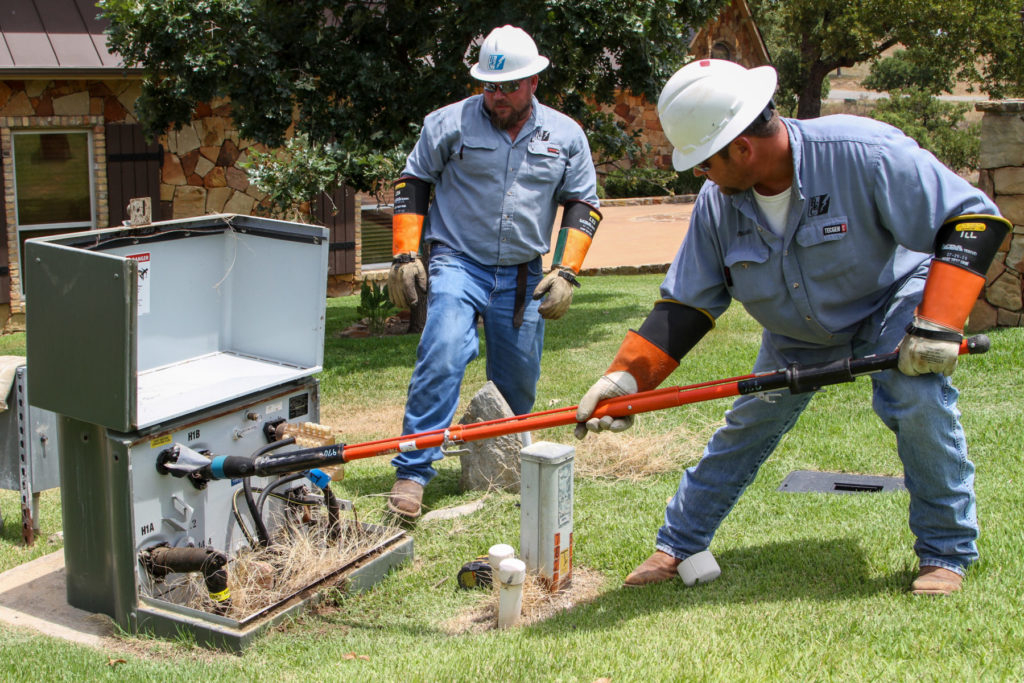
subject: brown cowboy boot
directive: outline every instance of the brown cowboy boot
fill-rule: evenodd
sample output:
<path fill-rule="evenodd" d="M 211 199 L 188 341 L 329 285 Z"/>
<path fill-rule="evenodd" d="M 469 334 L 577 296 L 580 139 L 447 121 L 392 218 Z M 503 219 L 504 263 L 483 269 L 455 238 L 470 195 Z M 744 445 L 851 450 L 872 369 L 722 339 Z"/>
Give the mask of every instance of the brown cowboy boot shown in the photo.
<path fill-rule="evenodd" d="M 677 577 L 677 568 L 681 561 L 661 551 L 657 551 L 629 574 L 624 581 L 624 586 L 633 587 L 638 587 L 661 582 Z"/>
<path fill-rule="evenodd" d="M 420 516 L 422 510 L 421 505 L 424 487 L 417 482 L 407 479 L 397 479 L 391 490 L 387 505 L 392 512 L 407 520 L 413 520 Z"/>
<path fill-rule="evenodd" d="M 960 574 L 947 569 L 935 566 L 922 566 L 910 589 L 914 595 L 948 595 L 961 589 L 963 578 Z"/>

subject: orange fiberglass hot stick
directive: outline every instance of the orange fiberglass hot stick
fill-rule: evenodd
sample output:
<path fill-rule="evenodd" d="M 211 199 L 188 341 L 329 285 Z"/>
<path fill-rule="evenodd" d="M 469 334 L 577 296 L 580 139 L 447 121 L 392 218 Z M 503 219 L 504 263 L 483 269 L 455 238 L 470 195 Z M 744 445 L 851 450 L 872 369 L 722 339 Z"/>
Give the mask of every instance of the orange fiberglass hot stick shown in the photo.
<path fill-rule="evenodd" d="M 249 458 L 237 456 L 215 456 L 198 477 L 205 479 L 273 475 L 341 464 L 364 458 L 433 447 L 444 447 L 510 434 L 576 424 L 576 406 L 527 414 L 356 444 L 338 444 L 328 428 L 318 425 L 283 423 L 276 427 L 275 439 L 296 438 L 299 445 L 306 445 L 298 437 L 306 431 L 315 431 L 315 447 L 289 451 L 268 452 Z M 898 365 L 898 352 L 803 366 L 795 363 L 784 369 L 682 386 L 667 387 L 604 400 L 597 405 L 592 417 L 622 417 L 716 399 L 786 389 L 793 393 L 813 391 L 828 385 L 853 381 L 859 376 L 894 368 Z M 961 341 L 960 354 L 979 354 L 988 351 L 990 344 L 988 337 L 980 335 Z"/>

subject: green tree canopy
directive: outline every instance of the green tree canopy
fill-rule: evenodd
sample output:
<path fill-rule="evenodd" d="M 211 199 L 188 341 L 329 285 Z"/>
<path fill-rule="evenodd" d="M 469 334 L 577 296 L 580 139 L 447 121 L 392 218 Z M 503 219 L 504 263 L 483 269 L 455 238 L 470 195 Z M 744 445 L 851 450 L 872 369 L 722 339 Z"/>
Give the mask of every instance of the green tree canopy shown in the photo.
<path fill-rule="evenodd" d="M 340 179 L 360 189 L 369 189 L 374 177 L 366 158 L 410 148 L 423 117 L 433 109 L 468 96 L 474 87 L 467 66 L 476 60 L 476 47 L 469 47 L 498 25 L 513 24 L 528 30 L 552 65 L 542 74 L 538 99 L 580 119 L 596 147 L 611 155 L 621 154 L 630 140 L 586 103 L 611 101 L 617 87 L 655 97 L 668 76 L 685 61 L 687 28 L 703 24 L 726 0 L 521 0 L 499 3 L 476 0 L 200 0 L 100 0 L 101 11 L 110 20 L 110 44 L 128 62 L 142 65 L 146 74 L 136 111 L 151 136 L 190 119 L 196 104 L 222 96 L 230 98 L 235 123 L 244 137 L 273 146 L 281 145 L 291 124 L 313 145 L 347 155 L 339 164 Z"/>
<path fill-rule="evenodd" d="M 890 47 L 901 44 L 912 48 L 919 64 L 927 63 L 944 70 L 947 85 L 958 79 L 976 84 L 994 98 L 1024 94 L 1024 29 L 1022 25 L 1020 0 L 861 0 L 751 0 L 751 6 L 780 74 L 780 98 L 782 102 L 797 100 L 796 116 L 800 118 L 811 118 L 819 115 L 827 75 L 836 69 L 875 59 Z"/>

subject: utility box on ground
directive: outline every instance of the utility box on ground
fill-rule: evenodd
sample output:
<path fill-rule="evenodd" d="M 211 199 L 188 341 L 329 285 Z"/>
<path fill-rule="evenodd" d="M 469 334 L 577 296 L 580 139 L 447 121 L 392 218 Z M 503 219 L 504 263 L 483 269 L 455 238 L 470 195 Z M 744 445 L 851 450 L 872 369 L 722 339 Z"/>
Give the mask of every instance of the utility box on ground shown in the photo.
<path fill-rule="evenodd" d="M 219 458 L 251 461 L 272 449 L 287 453 L 289 443 L 274 442 L 274 429 L 282 423 L 319 420 L 319 392 L 315 374 L 322 369 L 325 320 L 328 234 L 325 228 L 246 216 L 222 215 L 32 239 L 26 244 L 27 341 L 31 403 L 59 414 L 61 484 L 68 600 L 73 606 L 110 615 L 125 630 L 172 636 L 185 630 L 202 643 L 239 650 L 260 632 L 312 599 L 318 586 L 343 580 L 351 587 L 364 587 L 383 576 L 388 568 L 411 557 L 412 542 L 404 533 L 338 518 L 341 507 L 319 470 L 262 477 L 226 478 L 195 476 Z M 277 597 L 243 609 L 230 580 L 266 546 L 313 535 L 327 521 L 328 530 L 309 543 L 326 553 L 310 564 L 317 573 L 291 592 L 277 596 L 284 570 L 260 558 L 250 563 L 253 591 Z M 357 556 L 342 556 L 342 540 L 358 544 Z"/>

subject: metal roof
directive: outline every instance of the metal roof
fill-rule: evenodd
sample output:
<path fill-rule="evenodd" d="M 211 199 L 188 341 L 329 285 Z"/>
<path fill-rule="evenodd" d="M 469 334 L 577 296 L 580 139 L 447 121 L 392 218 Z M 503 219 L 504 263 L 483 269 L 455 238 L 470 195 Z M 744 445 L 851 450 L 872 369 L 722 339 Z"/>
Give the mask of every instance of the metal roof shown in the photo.
<path fill-rule="evenodd" d="M 109 22 L 97 17 L 99 11 L 94 0 L 0 0 L 0 74 L 27 76 L 49 74 L 65 75 L 124 71 L 123 61 L 120 56 L 108 50 L 104 30 Z"/>

